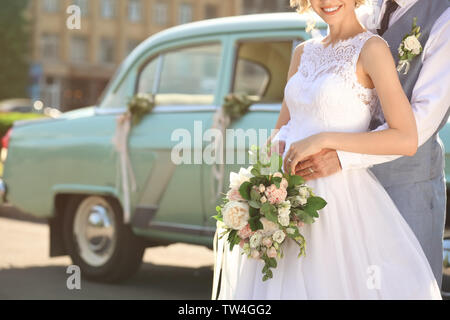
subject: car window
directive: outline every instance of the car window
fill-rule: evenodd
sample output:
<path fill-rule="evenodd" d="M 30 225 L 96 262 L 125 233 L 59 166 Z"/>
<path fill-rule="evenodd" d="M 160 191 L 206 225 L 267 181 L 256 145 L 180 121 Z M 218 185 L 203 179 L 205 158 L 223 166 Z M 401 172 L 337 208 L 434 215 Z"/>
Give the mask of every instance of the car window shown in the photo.
<path fill-rule="evenodd" d="M 208 44 L 205 45 L 183 48 L 170 51 L 164 53 L 150 61 L 142 70 L 139 77 L 138 88 L 138 93 L 151 93 L 155 95 L 157 105 L 209 105 L 213 104 L 217 87 L 218 78 L 221 60 L 221 44 Z"/>
<path fill-rule="evenodd" d="M 283 99 L 285 86 L 293 48 L 294 40 L 274 41 L 266 41 L 241 41 L 238 46 L 237 57 L 233 81 L 233 92 L 238 93 L 244 93 L 257 99 L 262 103 L 281 103 Z"/>

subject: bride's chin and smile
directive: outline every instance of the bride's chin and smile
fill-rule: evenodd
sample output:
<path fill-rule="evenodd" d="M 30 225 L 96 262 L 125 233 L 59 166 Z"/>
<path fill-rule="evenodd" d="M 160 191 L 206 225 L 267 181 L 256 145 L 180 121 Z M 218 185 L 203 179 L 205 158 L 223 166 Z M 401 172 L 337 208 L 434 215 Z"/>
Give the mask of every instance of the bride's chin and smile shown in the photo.
<path fill-rule="evenodd" d="M 310 5 L 312 10 L 324 20 L 329 26 L 330 30 L 327 43 L 333 43 L 337 41 L 346 39 L 364 31 L 364 29 L 358 20 L 355 11 L 358 2 L 354 0 L 309 0 Z"/>

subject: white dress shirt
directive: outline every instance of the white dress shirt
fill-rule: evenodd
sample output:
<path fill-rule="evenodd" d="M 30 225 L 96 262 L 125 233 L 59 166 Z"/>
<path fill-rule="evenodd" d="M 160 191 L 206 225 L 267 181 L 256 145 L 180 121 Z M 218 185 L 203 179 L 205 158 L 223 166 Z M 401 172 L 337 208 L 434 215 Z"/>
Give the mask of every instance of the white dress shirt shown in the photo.
<path fill-rule="evenodd" d="M 434 24 L 432 28 L 427 42 L 423 50 L 422 58 L 423 66 L 412 93 L 411 103 L 416 121 L 418 132 L 418 140 L 419 146 L 423 145 L 437 130 L 445 115 L 450 105 L 450 7 L 442 14 Z M 388 162 L 396 159 L 402 157 L 401 155 L 372 155 L 348 152 L 344 151 L 337 151 L 340 162 L 343 170 L 357 168 L 367 168 L 377 164 Z M 360 16 L 360 21 L 365 25 L 367 29 L 375 33 L 380 23 L 386 7 L 386 1 L 380 1 L 378 6 L 374 7 L 375 15 Z M 396 11 L 392 14 L 389 25 L 390 26 L 394 23 L 412 6 L 418 1 L 428 1 L 426 0 L 396 0 L 399 6 Z M 385 130 L 389 127 L 385 122 L 373 131 Z M 410 31 L 405 29 L 405 34 Z"/>

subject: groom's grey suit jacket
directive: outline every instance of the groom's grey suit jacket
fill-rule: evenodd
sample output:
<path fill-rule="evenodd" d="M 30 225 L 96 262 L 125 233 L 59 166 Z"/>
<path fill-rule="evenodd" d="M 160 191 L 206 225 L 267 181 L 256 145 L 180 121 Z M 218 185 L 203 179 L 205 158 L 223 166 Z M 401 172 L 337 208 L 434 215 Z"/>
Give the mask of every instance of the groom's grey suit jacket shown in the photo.
<path fill-rule="evenodd" d="M 442 242 L 446 209 L 446 190 L 444 170 L 445 163 L 443 146 L 437 132 L 445 125 L 449 116 L 450 109 L 446 114 L 433 136 L 420 147 L 415 155 L 411 157 L 402 157 L 393 161 L 373 166 L 371 170 L 387 191 L 397 206 L 399 210 L 417 237 L 428 259 L 439 285 L 441 285 L 442 277 Z M 449 7 L 449 0 L 426 0 L 419 1 L 414 5 L 384 33 L 383 37 L 389 45 L 396 63 L 398 62 L 398 48 L 404 36 L 411 31 L 413 19 L 417 16 L 417 25 L 421 27 L 422 36 L 419 40 L 424 48 L 429 37 L 432 27 L 441 14 Z M 404 90 L 410 100 L 416 82 L 422 68 L 421 56 L 413 59 L 409 72 L 405 75 L 401 72 L 399 76 Z M 369 128 L 374 129 L 382 123 L 374 119 Z"/>

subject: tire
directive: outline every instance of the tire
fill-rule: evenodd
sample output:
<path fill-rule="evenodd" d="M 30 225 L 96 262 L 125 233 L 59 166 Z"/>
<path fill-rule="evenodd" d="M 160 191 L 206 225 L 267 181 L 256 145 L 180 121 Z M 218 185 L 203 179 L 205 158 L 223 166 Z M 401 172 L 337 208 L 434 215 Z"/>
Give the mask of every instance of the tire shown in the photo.
<path fill-rule="evenodd" d="M 137 272 L 141 264 L 145 248 L 143 241 L 134 235 L 129 225 L 123 224 L 123 211 L 117 200 L 111 197 L 89 196 L 75 196 L 70 198 L 65 210 L 63 220 L 63 236 L 66 249 L 74 264 L 80 267 L 82 276 L 90 280 L 101 282 L 113 283 L 122 281 L 130 277 Z"/>

